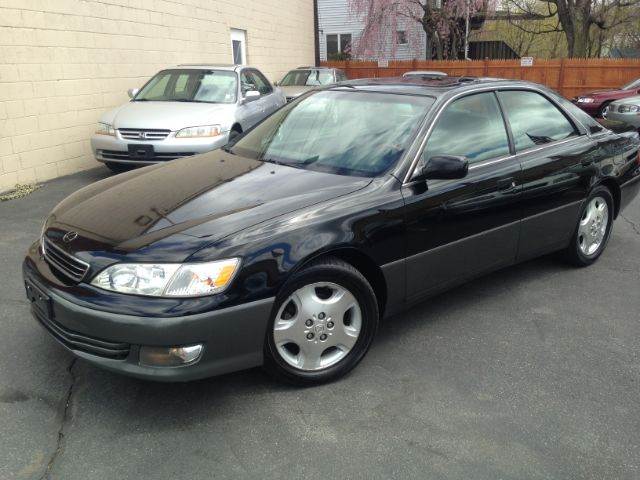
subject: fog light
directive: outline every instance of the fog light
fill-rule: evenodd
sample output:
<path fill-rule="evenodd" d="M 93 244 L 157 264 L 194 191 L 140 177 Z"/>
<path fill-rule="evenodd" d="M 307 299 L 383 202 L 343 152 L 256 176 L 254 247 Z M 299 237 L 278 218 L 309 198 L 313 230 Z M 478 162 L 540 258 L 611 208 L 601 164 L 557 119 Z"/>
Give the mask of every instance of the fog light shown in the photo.
<path fill-rule="evenodd" d="M 197 362 L 200 358 L 203 348 L 202 344 L 195 345 L 162 347 L 152 346 L 144 346 L 140 347 L 139 358 L 139 364 L 147 366 L 181 366 Z"/>

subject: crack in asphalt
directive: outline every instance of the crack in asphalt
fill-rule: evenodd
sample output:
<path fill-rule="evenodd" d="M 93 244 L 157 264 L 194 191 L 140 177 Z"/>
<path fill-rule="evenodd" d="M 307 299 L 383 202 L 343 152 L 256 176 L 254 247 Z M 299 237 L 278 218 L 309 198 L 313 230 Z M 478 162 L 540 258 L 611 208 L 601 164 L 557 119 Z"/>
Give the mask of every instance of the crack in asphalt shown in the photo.
<path fill-rule="evenodd" d="M 626 223 L 630 225 L 637 235 L 640 235 L 640 226 L 623 215 L 621 213 L 620 216 Z"/>
<path fill-rule="evenodd" d="M 71 383 L 68 389 L 62 415 L 62 419 L 57 438 L 56 447 L 48 462 L 46 469 L 40 478 L 40 480 L 49 480 L 51 472 L 56 461 L 63 449 L 63 442 L 65 435 L 65 428 L 70 418 L 70 414 L 69 412 L 72 401 L 72 397 L 74 392 L 74 387 L 76 383 L 76 377 L 72 370 L 75 365 L 77 358 L 73 358 L 67 369 L 68 372 L 71 378 Z"/>

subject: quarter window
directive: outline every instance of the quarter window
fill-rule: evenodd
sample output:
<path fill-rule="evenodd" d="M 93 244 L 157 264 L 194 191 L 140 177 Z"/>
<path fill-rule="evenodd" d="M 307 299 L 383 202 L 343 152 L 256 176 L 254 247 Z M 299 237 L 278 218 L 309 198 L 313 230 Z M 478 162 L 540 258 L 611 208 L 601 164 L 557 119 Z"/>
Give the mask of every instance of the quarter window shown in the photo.
<path fill-rule="evenodd" d="M 500 91 L 498 94 L 511 128 L 516 150 L 521 151 L 536 146 L 567 138 L 577 133 L 574 126 L 558 108 L 543 96 L 535 92 L 519 90 L 511 91 Z"/>
<path fill-rule="evenodd" d="M 446 155 L 465 156 L 471 164 L 492 158 L 504 156 L 510 154 L 508 138 L 502 116 L 494 92 L 470 95 L 457 100 L 447 107 L 439 118 L 429 138 L 422 158 L 425 165 L 433 156 Z"/>

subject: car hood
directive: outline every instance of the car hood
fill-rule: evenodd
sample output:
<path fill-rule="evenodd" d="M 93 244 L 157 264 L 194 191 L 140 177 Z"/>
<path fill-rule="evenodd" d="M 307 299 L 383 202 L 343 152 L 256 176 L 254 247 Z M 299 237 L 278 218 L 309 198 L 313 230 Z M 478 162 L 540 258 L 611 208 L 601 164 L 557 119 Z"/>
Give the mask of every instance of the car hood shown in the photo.
<path fill-rule="evenodd" d="M 579 97 L 593 97 L 606 99 L 609 98 L 618 98 L 627 97 L 635 94 L 635 90 L 611 89 L 613 90 L 607 90 L 591 92 L 583 95 L 579 95 Z"/>
<path fill-rule="evenodd" d="M 299 96 L 313 89 L 313 86 L 280 86 L 281 89 L 286 97 L 290 98 Z"/>
<path fill-rule="evenodd" d="M 55 208 L 47 223 L 47 236 L 72 253 L 88 261 L 93 260 L 96 251 L 106 254 L 127 255 L 146 261 L 181 261 L 199 249 L 226 236 L 278 216 L 361 189 L 370 183 L 370 178 L 344 176 L 266 163 L 241 157 L 221 150 L 173 161 L 167 164 L 148 167 L 99 181 L 71 195 Z M 68 245 L 60 240 L 67 231 L 76 231 L 79 237 Z M 83 258 L 82 252 L 95 252 Z"/>
<path fill-rule="evenodd" d="M 619 105 L 623 104 L 640 105 L 640 95 L 633 95 L 635 96 L 628 97 L 621 99 L 615 101 L 610 104 L 612 105 Z"/>
<path fill-rule="evenodd" d="M 112 124 L 116 129 L 123 128 L 168 129 L 176 131 L 186 127 L 203 125 L 220 124 L 225 126 L 231 125 L 235 104 L 217 104 L 190 102 L 176 102 L 132 101 L 102 115 L 101 122 Z"/>

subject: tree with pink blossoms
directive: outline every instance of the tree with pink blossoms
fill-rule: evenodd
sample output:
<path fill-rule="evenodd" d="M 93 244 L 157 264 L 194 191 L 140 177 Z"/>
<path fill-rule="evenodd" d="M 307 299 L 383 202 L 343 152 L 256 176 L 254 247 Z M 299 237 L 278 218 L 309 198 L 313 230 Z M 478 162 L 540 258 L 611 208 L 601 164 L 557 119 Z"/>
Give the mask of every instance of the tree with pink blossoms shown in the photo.
<path fill-rule="evenodd" d="M 348 0 L 352 14 L 364 22 L 365 28 L 352 49 L 352 53 L 359 57 L 374 58 L 384 56 L 395 56 L 396 50 L 398 31 L 405 31 L 409 43 L 415 48 L 420 40 L 420 29 L 425 32 L 427 40 L 426 59 L 457 59 L 464 44 L 467 17 L 470 21 L 472 26 L 482 20 L 488 11 L 495 8 L 495 0 Z"/>

